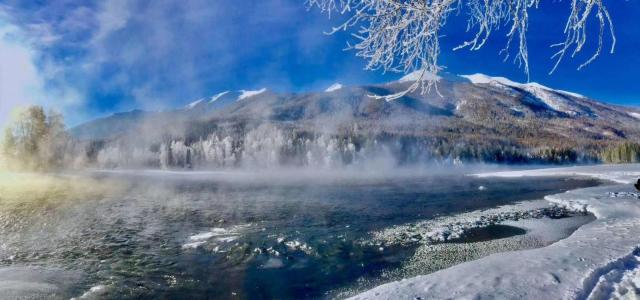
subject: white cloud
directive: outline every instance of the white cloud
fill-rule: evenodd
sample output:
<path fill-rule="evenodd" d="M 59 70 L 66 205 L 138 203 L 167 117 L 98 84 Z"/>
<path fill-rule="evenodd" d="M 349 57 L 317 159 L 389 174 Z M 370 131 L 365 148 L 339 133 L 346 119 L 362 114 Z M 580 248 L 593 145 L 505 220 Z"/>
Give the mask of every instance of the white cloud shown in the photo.
<path fill-rule="evenodd" d="M 61 40 L 61 36 L 55 33 L 53 29 L 48 24 L 44 23 L 38 23 L 36 24 L 31 24 L 27 25 L 27 29 L 30 33 L 34 40 L 34 42 L 38 43 L 44 46 L 49 46 Z"/>
<path fill-rule="evenodd" d="M 37 53 L 23 32 L 17 27 L 7 23 L 0 19 L 0 128 L 6 126 L 15 110 L 30 105 L 41 105 L 45 107 L 68 113 L 68 109 L 82 104 L 80 95 L 76 90 L 68 85 L 59 85 L 55 87 L 47 86 L 47 79 L 60 77 L 60 67 L 50 63 L 42 63 L 41 67 L 36 64 Z"/>
<path fill-rule="evenodd" d="M 33 61 L 34 53 L 21 38 L 19 29 L 14 26 L 6 24 L 0 20 L 0 127 L 6 125 L 12 111 L 18 107 L 23 106 L 42 103 L 42 98 L 44 87 L 44 82 L 39 75 L 38 70 Z"/>
<path fill-rule="evenodd" d="M 25 40 L 19 45 L 26 59 L 22 60 L 37 86 L 45 97 L 37 103 L 62 111 L 67 119 L 67 124 L 75 125 L 98 114 L 135 108 L 150 110 L 166 108 L 225 89 L 253 89 L 264 86 L 277 90 L 289 90 L 299 87 L 301 79 L 291 66 L 307 65 L 311 61 L 328 61 L 333 57 L 328 50 L 335 40 L 325 36 L 323 32 L 330 28 L 331 22 L 318 13 L 307 13 L 302 3 L 288 0 L 259 0 L 243 2 L 201 0 L 183 1 L 106 0 L 95 1 L 46 1 L 39 5 L 24 7 L 11 7 L 0 5 L 0 20 L 11 20 Z M 328 84 L 327 79 L 312 83 L 316 86 Z M 13 80 L 13 87 L 26 85 Z M 2 109 L 6 111 L 9 104 L 2 103 Z M 11 72 L 19 67 L 5 67 Z M 356 64 L 359 72 L 362 65 Z"/>
<path fill-rule="evenodd" d="M 101 41 L 113 32 L 121 29 L 125 27 L 130 16 L 130 12 L 127 6 L 128 2 L 124 0 L 109 0 L 102 2 L 101 10 L 97 13 L 98 30 L 93 37 L 94 43 Z"/>

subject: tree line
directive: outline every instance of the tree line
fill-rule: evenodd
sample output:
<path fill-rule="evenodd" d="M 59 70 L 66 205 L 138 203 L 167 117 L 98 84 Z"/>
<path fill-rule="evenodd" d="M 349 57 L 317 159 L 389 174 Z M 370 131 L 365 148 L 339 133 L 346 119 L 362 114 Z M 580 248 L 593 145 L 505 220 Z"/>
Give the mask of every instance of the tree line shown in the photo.
<path fill-rule="evenodd" d="M 528 164 L 625 163 L 640 162 L 640 144 L 627 142 L 600 149 L 575 149 L 571 147 L 553 147 L 531 148 L 506 140 L 495 140 L 489 141 L 410 136 L 383 132 L 373 133 L 349 131 L 338 134 L 319 134 L 313 131 L 291 129 L 269 124 L 232 130 L 216 127 L 204 131 L 190 130 L 190 136 L 164 136 L 161 140 L 133 143 L 125 138 L 120 139 L 93 141 L 77 141 L 66 132 L 63 116 L 53 111 L 46 112 L 40 105 L 23 110 L 12 125 L 6 128 L 1 151 L 12 168 L 39 171 L 61 169 L 95 167 L 102 168 L 217 168 L 290 166 L 333 167 L 363 164 L 384 158 L 396 165 L 413 165 L 417 163 L 448 162 L 456 164 L 470 162 L 513 164 Z M 191 135 L 196 133 L 203 134 L 197 137 Z"/>
<path fill-rule="evenodd" d="M 636 163 L 640 162 L 640 144 L 628 142 L 617 145 L 611 146 L 603 150 L 600 155 L 601 160 L 606 163 Z"/>
<path fill-rule="evenodd" d="M 63 168 L 78 158 L 77 151 L 70 151 L 75 145 L 74 141 L 67 133 L 65 128 L 63 116 L 59 113 L 52 110 L 47 112 L 40 106 L 31 106 L 21 112 L 12 124 L 5 129 L 2 145 L 2 154 L 5 159 L 5 163 L 11 168 L 26 170 L 42 171 Z"/>

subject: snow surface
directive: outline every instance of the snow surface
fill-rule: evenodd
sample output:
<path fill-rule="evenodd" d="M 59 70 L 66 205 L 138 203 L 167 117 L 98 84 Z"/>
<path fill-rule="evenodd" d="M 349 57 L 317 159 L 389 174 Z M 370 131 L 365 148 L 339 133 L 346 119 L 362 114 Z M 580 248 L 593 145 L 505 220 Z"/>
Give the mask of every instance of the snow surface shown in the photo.
<path fill-rule="evenodd" d="M 468 103 L 466 102 L 468 101 L 460 99 L 462 100 L 459 100 L 456 104 L 455 110 L 458 111 L 464 106 Z"/>
<path fill-rule="evenodd" d="M 430 274 L 385 284 L 356 296 L 352 299 L 546 299 L 606 299 L 633 296 L 638 293 L 640 268 L 638 261 L 640 254 L 640 196 L 629 183 L 634 182 L 640 175 L 640 164 L 627 165 L 605 165 L 476 174 L 481 177 L 562 176 L 587 176 L 610 180 L 619 184 L 575 190 L 545 197 L 547 201 L 577 210 L 585 210 L 595 215 L 597 219 L 579 228 L 569 237 L 543 248 L 494 254 L 481 259 L 464 263 Z"/>
<path fill-rule="evenodd" d="M 248 90 L 240 90 L 241 94 L 238 98 L 238 100 L 241 100 L 258 95 L 262 93 L 266 92 L 267 89 L 266 88 L 262 88 L 262 89 L 254 91 Z"/>
<path fill-rule="evenodd" d="M 519 113 L 523 113 L 523 109 L 519 107 L 514 106 L 513 105 L 510 109 L 515 112 Z"/>
<path fill-rule="evenodd" d="M 324 91 L 327 92 L 331 92 L 336 91 L 343 88 L 343 85 L 339 83 L 335 83 L 329 87 Z"/>
<path fill-rule="evenodd" d="M 529 201 L 496 207 L 497 208 L 484 209 L 448 216 L 437 217 L 433 219 L 402 225 L 393 226 L 377 232 L 374 232 L 368 242 L 379 243 L 379 242 L 390 245 L 420 243 L 425 244 L 429 244 L 454 240 L 459 238 L 469 229 L 486 227 L 491 225 L 502 224 L 511 221 L 519 221 L 527 219 L 539 219 L 544 217 L 553 212 L 560 212 L 561 208 L 551 207 L 548 201 L 540 200 L 538 201 Z"/>
<path fill-rule="evenodd" d="M 554 91 L 561 93 L 577 98 L 586 98 L 585 96 L 577 93 L 563 90 L 557 90 L 557 89 Z"/>
<path fill-rule="evenodd" d="M 436 81 L 441 79 L 441 77 L 433 73 L 421 70 L 419 70 L 408 74 L 404 76 L 397 81 L 402 82 L 413 82 L 419 80 L 422 75 L 422 80 L 429 81 L 427 80 Z"/>
<path fill-rule="evenodd" d="M 628 184 L 633 182 L 640 177 L 640 164 L 629 164 L 627 165 L 610 165 L 586 166 L 540 169 L 532 170 L 510 171 L 475 174 L 473 175 L 479 177 L 528 177 L 551 176 L 580 176 L 589 177 L 612 181 L 617 183 Z"/>
<path fill-rule="evenodd" d="M 583 95 L 576 93 L 562 90 L 554 89 L 548 87 L 535 82 L 527 83 L 518 83 L 504 77 L 494 77 L 483 74 L 477 73 L 470 75 L 460 75 L 460 77 L 466 78 L 474 84 L 489 84 L 496 83 L 508 86 L 522 88 L 536 88 L 550 91 L 560 93 L 574 97 L 579 98 L 586 98 Z"/>
<path fill-rule="evenodd" d="M 186 109 L 192 109 L 204 101 L 204 99 L 200 99 L 198 100 L 197 100 L 185 106 Z"/>
<path fill-rule="evenodd" d="M 634 112 L 629 112 L 628 114 L 633 117 L 637 119 L 640 119 L 640 113 Z"/>
<path fill-rule="evenodd" d="M 478 74 L 466 75 L 460 75 L 460 77 L 466 78 L 474 84 L 487 84 L 498 83 L 503 85 L 512 86 L 521 86 L 521 84 L 510 80 L 504 77 L 492 77 L 484 74 L 476 73 Z"/>
<path fill-rule="evenodd" d="M 401 267 L 383 271 L 379 278 L 364 279 L 359 286 L 373 287 L 389 281 L 402 279 L 435 272 L 466 262 L 476 260 L 497 253 L 545 247 L 569 236 L 579 227 L 592 221 L 595 217 L 586 215 L 576 215 L 571 217 L 557 219 L 548 217 L 536 218 L 525 218 L 517 220 L 508 220 L 500 222 L 501 225 L 516 227 L 527 232 L 523 234 L 518 234 L 497 239 L 479 240 L 471 242 L 461 242 L 457 241 L 442 243 L 414 243 L 415 250 L 408 259 L 403 261 Z M 332 299 L 347 298 L 356 295 L 360 291 L 356 288 L 341 291 Z M 535 202 L 538 207 L 549 207 L 550 203 L 544 200 L 521 202 L 529 207 L 529 202 Z M 386 242 L 380 245 L 384 247 L 382 251 L 388 247 L 396 247 Z M 452 215 L 451 221 L 455 222 L 459 215 Z M 503 210 L 508 211 L 510 205 L 506 205 Z M 476 210 L 475 214 L 482 212 Z M 520 208 L 526 208 L 523 204 Z M 365 244 L 374 246 L 375 244 Z"/>
<path fill-rule="evenodd" d="M 576 93 L 553 89 L 535 82 L 527 83 L 519 83 L 503 77 L 494 77 L 478 73 L 476 74 L 459 76 L 467 79 L 474 84 L 486 84 L 503 88 L 516 88 L 524 90 L 528 92 L 540 100 L 550 108 L 559 112 L 563 112 L 571 115 L 575 115 L 579 113 L 572 109 L 568 99 L 563 96 L 568 96 L 578 98 L 586 98 L 583 96 Z"/>
<path fill-rule="evenodd" d="M 222 92 L 213 96 L 210 100 L 209 103 L 212 103 L 216 101 L 222 97 L 223 96 L 229 93 L 229 91 L 225 91 L 223 92 Z"/>

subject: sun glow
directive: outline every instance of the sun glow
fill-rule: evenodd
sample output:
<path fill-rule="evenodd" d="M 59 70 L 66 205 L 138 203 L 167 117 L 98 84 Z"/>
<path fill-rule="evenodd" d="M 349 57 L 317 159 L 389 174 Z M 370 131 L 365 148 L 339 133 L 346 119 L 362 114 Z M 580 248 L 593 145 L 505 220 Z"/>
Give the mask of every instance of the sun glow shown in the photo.
<path fill-rule="evenodd" d="M 90 178 L 71 175 L 41 174 L 31 173 L 20 173 L 4 171 L 0 170 L 0 205 L 5 209 L 10 208 L 16 205 L 20 206 L 30 204 L 59 204 L 68 203 L 79 200 L 101 197 L 111 193 L 121 191 L 122 186 L 116 183 L 112 183 L 106 184 Z"/>

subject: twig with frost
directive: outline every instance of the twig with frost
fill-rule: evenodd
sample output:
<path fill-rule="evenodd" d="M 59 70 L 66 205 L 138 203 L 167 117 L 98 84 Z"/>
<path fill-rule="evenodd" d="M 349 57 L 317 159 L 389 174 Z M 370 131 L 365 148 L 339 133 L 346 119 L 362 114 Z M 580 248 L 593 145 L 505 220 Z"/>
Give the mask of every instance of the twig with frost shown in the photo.
<path fill-rule="evenodd" d="M 356 51 L 356 55 L 368 61 L 366 70 L 382 70 L 386 72 L 402 72 L 406 74 L 416 70 L 424 70 L 423 75 L 406 90 L 392 95 L 375 97 L 390 101 L 420 89 L 422 93 L 428 92 L 435 82 L 434 76 L 423 76 L 427 73 L 436 74 L 443 68 L 438 64 L 440 48 L 441 31 L 452 12 L 467 14 L 467 31 L 475 31 L 473 37 L 453 49 L 458 50 L 466 48 L 472 51 L 478 50 L 485 45 L 492 33 L 504 27 L 507 29 L 505 47 L 499 53 L 509 59 L 512 44 L 516 39 L 518 44 L 513 60 L 529 76 L 528 52 L 526 36 L 529 23 L 529 10 L 538 8 L 541 0 L 304 0 L 309 7 L 316 7 L 327 14 L 338 13 L 347 16 L 347 20 L 332 29 L 328 34 L 344 31 L 357 27 L 353 35 L 357 42 L 347 47 Z M 605 33 L 608 27 L 611 38 L 611 54 L 616 42 L 611 17 L 602 0 L 571 0 L 570 12 L 564 32 L 565 40 L 552 46 L 561 48 L 552 58 L 556 60 L 555 64 L 550 73 L 554 72 L 567 53 L 572 57 L 581 52 L 587 40 L 587 24 L 590 16 L 595 15 L 599 23 L 598 47 L 592 56 L 577 68 L 581 69 L 597 58 L 602 51 Z"/>

